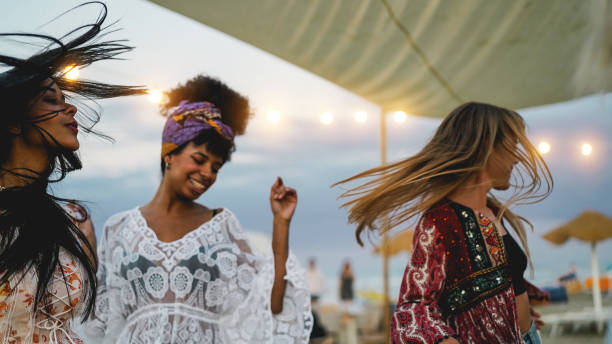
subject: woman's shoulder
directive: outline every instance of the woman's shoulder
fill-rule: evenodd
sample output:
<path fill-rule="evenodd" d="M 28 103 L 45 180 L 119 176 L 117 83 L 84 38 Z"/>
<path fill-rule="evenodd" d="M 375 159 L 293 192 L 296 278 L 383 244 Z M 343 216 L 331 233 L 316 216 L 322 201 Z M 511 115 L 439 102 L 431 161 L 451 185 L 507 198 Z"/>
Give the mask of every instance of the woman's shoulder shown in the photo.
<path fill-rule="evenodd" d="M 213 221 L 214 220 L 226 223 L 229 225 L 239 225 L 239 222 L 236 216 L 230 209 L 226 208 L 216 208 L 214 211 Z"/>
<path fill-rule="evenodd" d="M 115 230 L 120 227 L 128 221 L 130 217 L 135 215 L 139 208 L 133 208 L 133 209 L 122 211 L 114 214 L 109 217 L 105 222 L 103 227 L 105 232 Z"/>
<path fill-rule="evenodd" d="M 232 231 L 242 231 L 240 223 L 238 219 L 234 213 L 230 209 L 226 208 L 219 208 L 218 212 L 214 216 L 212 220 L 225 225 Z"/>
<path fill-rule="evenodd" d="M 429 208 L 422 216 L 420 221 L 423 226 L 430 227 L 435 226 L 439 232 L 443 233 L 457 228 L 457 226 L 461 226 L 457 211 L 453 205 L 453 202 L 446 199 L 442 199 Z"/>

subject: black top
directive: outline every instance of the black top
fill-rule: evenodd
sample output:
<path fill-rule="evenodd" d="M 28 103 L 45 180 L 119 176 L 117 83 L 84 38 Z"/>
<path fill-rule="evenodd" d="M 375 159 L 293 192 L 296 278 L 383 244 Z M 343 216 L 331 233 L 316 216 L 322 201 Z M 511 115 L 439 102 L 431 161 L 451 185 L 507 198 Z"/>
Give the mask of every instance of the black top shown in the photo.
<path fill-rule="evenodd" d="M 526 287 L 524 282 L 523 275 L 527 267 L 527 258 L 521 248 L 510 234 L 503 235 L 503 239 L 512 278 L 512 283 L 514 290 L 514 294 L 518 296 L 526 291 Z"/>
<path fill-rule="evenodd" d="M 347 276 L 342 274 L 341 279 L 340 294 L 341 300 L 353 300 L 354 297 L 353 292 L 353 276 L 349 275 Z"/>

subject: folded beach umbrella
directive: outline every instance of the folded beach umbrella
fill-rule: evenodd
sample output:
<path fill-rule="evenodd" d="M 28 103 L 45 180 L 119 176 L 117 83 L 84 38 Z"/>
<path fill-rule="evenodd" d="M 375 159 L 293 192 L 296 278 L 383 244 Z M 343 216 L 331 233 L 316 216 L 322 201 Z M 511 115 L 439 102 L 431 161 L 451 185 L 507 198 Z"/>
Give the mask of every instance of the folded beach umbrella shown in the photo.
<path fill-rule="evenodd" d="M 414 232 L 413 230 L 404 230 L 388 239 L 387 248 L 387 257 L 391 257 L 396 255 L 402 252 L 410 252 L 412 249 L 412 247 Z M 373 252 L 377 254 L 383 254 L 382 249 L 382 245 L 374 247 Z"/>
<path fill-rule="evenodd" d="M 593 280 L 593 296 L 596 313 L 600 313 L 602 309 L 601 293 L 599 283 L 599 273 L 596 244 L 599 242 L 612 238 L 612 218 L 594 211 L 586 211 L 565 224 L 543 235 L 543 238 L 556 245 L 561 245 L 571 238 L 575 238 L 586 242 L 591 243 L 591 257 Z"/>

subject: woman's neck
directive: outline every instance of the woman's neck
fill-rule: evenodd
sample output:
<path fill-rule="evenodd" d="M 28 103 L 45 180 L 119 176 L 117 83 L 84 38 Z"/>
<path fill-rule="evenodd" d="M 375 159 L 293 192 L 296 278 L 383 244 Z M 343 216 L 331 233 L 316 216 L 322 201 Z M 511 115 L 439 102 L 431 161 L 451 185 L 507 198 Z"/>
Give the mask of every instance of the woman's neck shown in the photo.
<path fill-rule="evenodd" d="M 481 175 L 478 175 L 465 185 L 459 187 L 449 194 L 447 198 L 454 202 L 464 205 L 478 211 L 484 211 L 487 207 L 487 195 L 491 188 L 491 183 Z"/>
<path fill-rule="evenodd" d="M 177 214 L 181 214 L 192 209 L 196 206 L 195 202 L 177 197 L 176 193 L 172 189 L 165 179 L 162 180 L 155 195 L 151 201 L 145 206 L 158 212 L 166 215 Z"/>
<path fill-rule="evenodd" d="M 6 162 L 2 164 L 0 174 L 0 186 L 5 187 L 24 186 L 39 178 L 41 174 L 45 173 L 49 167 L 49 154 L 46 149 L 34 148 L 22 141 L 21 137 L 17 137 L 14 142 L 9 156 Z"/>

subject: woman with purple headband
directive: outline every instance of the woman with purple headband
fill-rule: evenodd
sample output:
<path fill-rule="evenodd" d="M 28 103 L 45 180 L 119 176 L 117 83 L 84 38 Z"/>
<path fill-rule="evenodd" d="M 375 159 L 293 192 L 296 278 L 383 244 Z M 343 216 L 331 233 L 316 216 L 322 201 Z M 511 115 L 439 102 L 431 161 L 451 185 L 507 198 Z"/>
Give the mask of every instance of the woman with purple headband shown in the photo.
<path fill-rule="evenodd" d="M 113 216 L 106 222 L 98 251 L 99 264 L 98 279 L 98 301 L 95 314 L 83 329 L 87 342 L 138 343 L 307 343 L 312 325 L 309 295 L 303 272 L 288 246 L 289 225 L 297 203 L 297 192 L 285 186 L 279 177 L 272 187 L 269 198 L 274 221 L 271 254 L 259 254 L 250 244 L 234 214 L 226 208 L 211 209 L 195 202 L 216 181 L 219 171 L 234 150 L 234 135 L 244 133 L 250 113 L 248 100 L 217 80 L 199 76 L 168 92 L 169 101 L 164 107 L 168 118 L 163 131 L 161 157 L 162 180 L 155 196 L 148 204 Z"/>

